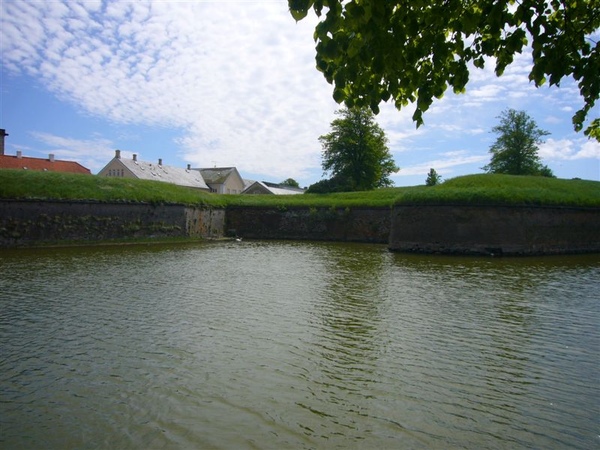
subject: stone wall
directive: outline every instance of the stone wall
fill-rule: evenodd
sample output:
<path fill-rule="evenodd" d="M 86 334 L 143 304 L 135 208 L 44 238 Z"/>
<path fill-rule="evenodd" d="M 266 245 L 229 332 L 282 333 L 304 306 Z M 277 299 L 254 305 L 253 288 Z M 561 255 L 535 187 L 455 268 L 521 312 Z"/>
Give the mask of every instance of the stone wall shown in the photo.
<path fill-rule="evenodd" d="M 36 244 L 59 242 L 99 241 L 117 239 L 180 237 L 222 237 L 224 215 L 223 211 L 202 210 L 178 205 L 157 205 L 134 203 L 67 202 L 51 201 L 19 201 L 1 200 L 0 205 L 0 247 L 28 246 Z"/>
<path fill-rule="evenodd" d="M 600 252 L 600 209 L 588 208 L 542 207 L 460 206 L 396 206 L 392 212 L 389 248 L 394 251 L 432 253 L 489 254 L 522 255 Z"/>
<path fill-rule="evenodd" d="M 58 201 L 18 201 L 2 200 L 0 204 L 0 247 L 28 246 L 48 243 L 98 241 L 118 239 L 123 240 L 141 238 L 184 237 L 201 238 L 242 237 L 252 239 L 284 239 L 346 241 L 387 243 L 390 231 L 390 208 L 273 208 L 231 207 L 227 209 L 193 208 L 180 205 L 156 205 L 133 203 L 114 203 Z"/>
<path fill-rule="evenodd" d="M 252 239 L 282 239 L 368 242 L 388 244 L 391 251 L 460 254 L 488 254 L 521 255 L 600 252 L 600 209 L 589 208 L 470 206 L 397 206 L 392 209 L 385 207 L 380 208 L 230 207 L 226 209 L 194 208 L 178 205 L 157 205 L 133 203 L 120 203 L 0 200 L 0 248 L 49 244 L 55 243 L 179 237 L 204 238 L 238 237 Z"/>
<path fill-rule="evenodd" d="M 186 231 L 187 236 L 198 238 L 213 238 L 215 239 L 224 237 L 224 226 L 226 213 L 224 209 L 213 209 L 209 208 L 205 209 L 189 207 L 185 209 Z"/>
<path fill-rule="evenodd" d="M 317 208 L 295 207 L 285 208 L 251 207 L 228 207 L 226 215 L 226 235 L 254 239 L 279 239 L 345 241 L 387 243 L 390 231 L 390 208 Z"/>

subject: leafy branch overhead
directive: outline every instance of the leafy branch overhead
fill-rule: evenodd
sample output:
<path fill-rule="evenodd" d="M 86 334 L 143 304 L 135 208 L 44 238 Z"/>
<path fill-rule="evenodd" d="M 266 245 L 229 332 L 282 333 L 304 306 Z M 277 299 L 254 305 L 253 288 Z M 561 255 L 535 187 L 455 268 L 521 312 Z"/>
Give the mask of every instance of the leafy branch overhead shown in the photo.
<path fill-rule="evenodd" d="M 321 19 L 315 30 L 317 67 L 334 87 L 333 96 L 338 103 L 344 102 L 348 107 L 369 107 L 377 114 L 380 102 L 393 101 L 398 109 L 416 102 L 413 119 L 419 127 L 423 122 L 423 114 L 436 98 L 441 98 L 449 86 L 456 93 L 463 93 L 469 80 L 469 64 L 482 69 L 488 56 L 495 59 L 495 74 L 500 76 L 518 53 L 531 45 L 533 63 L 529 78 L 538 87 L 546 83 L 558 86 L 564 78 L 571 77 L 577 82 L 584 106 L 572 116 L 575 130 L 581 131 L 589 119 L 585 135 L 600 140 L 600 118 L 587 118 L 600 95 L 600 46 L 591 38 L 600 29 L 600 0 L 403 0 L 390 1 L 372 0 L 288 0 L 290 11 L 295 20 L 302 20 L 312 8 Z"/>

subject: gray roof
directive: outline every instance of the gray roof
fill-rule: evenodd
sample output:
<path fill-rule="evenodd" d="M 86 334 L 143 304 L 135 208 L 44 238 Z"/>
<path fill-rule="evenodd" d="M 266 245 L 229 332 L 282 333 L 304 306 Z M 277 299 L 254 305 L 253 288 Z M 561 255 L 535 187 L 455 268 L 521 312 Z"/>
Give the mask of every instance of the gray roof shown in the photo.
<path fill-rule="evenodd" d="M 171 166 L 154 164 L 144 161 L 122 158 L 117 159 L 138 178 L 142 179 L 166 182 L 177 185 L 201 189 L 210 190 L 199 171 Z"/>
<path fill-rule="evenodd" d="M 305 189 L 297 187 L 287 185 L 279 183 L 275 183 L 264 181 L 262 183 L 272 190 L 283 191 L 283 195 L 303 194 L 305 191 Z"/>
<path fill-rule="evenodd" d="M 226 167 L 218 168 L 205 168 L 193 169 L 199 171 L 206 183 L 217 184 L 221 184 L 225 183 L 226 179 L 236 170 L 235 167 Z"/>
<path fill-rule="evenodd" d="M 264 194 L 285 195 L 289 195 L 302 194 L 305 192 L 304 189 L 287 186 L 283 186 L 278 184 L 262 181 L 254 181 L 248 186 L 246 186 L 242 194 L 256 193 L 263 192 Z"/>

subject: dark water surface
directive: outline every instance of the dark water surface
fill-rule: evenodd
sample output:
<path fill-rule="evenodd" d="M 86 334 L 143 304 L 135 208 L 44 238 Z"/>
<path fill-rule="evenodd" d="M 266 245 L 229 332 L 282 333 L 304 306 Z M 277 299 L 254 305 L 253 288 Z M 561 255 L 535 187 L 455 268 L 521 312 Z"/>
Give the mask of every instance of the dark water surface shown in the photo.
<path fill-rule="evenodd" d="M 600 448 L 600 259 L 599 255 L 512 259 L 431 257 L 389 253 L 384 246 L 322 243 L 255 242 L 0 251 L 0 449 L 141 448 L 294 449 L 417 449 Z"/>

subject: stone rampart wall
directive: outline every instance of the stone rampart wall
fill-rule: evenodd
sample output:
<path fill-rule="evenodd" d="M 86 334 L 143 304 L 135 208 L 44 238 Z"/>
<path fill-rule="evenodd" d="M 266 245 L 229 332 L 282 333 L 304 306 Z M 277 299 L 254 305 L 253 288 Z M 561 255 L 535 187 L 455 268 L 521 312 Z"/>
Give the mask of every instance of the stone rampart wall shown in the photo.
<path fill-rule="evenodd" d="M 523 255 L 600 252 L 600 209 L 586 208 L 546 207 L 456 206 L 443 205 L 441 206 L 396 206 L 392 212 L 389 248 L 394 251 L 431 253 L 488 254 Z"/>
<path fill-rule="evenodd" d="M 228 207 L 226 215 L 226 231 L 228 235 L 254 239 L 277 239 L 310 240 L 345 241 L 383 243 L 387 243 L 390 231 L 390 208 L 318 208 L 296 207 L 289 208 L 245 207 Z"/>
<path fill-rule="evenodd" d="M 180 237 L 222 237 L 224 211 L 203 210 L 177 205 L 157 205 L 134 203 L 66 202 L 54 201 L 18 201 L 2 200 L 0 204 L 0 247 L 28 246 L 38 244 L 57 242 L 99 241 L 117 239 Z"/>
<path fill-rule="evenodd" d="M 277 239 L 369 242 L 387 244 L 391 251 L 431 253 L 523 255 L 600 252 L 600 209 L 587 208 L 472 206 L 397 206 L 393 208 L 305 208 L 230 207 L 226 209 L 194 208 L 178 205 L 157 205 L 133 203 L 120 203 L 0 200 L 0 248 L 58 243 L 177 237 L 204 238 L 238 237 L 252 239 Z"/>

